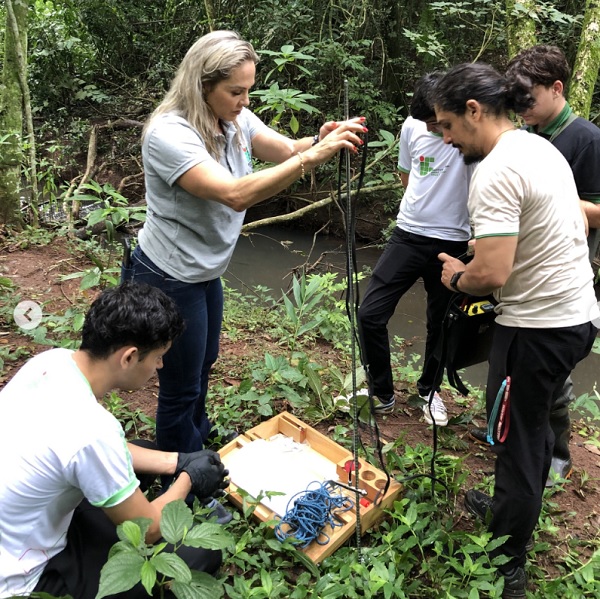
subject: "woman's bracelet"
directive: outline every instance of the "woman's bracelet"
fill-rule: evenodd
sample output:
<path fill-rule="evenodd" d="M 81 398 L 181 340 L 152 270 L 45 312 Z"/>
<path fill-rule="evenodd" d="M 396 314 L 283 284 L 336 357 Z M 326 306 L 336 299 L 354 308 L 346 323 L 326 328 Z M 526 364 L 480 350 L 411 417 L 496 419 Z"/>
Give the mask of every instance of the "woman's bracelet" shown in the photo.
<path fill-rule="evenodd" d="M 301 171 L 301 178 L 303 179 L 305 176 L 305 166 L 302 154 L 301 152 L 298 152 L 297 155 L 299 159 L 300 163 Z"/>

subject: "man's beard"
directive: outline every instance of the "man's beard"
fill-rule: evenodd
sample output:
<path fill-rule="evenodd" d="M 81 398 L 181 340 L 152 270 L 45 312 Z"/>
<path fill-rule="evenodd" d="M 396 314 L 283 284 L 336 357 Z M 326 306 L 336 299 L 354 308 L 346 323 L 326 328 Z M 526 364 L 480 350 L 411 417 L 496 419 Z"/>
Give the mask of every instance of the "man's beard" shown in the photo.
<path fill-rule="evenodd" d="M 485 157 L 482 155 L 467 155 L 463 154 L 463 160 L 465 164 L 466 165 L 470 165 L 481 161 Z"/>
<path fill-rule="evenodd" d="M 462 146 L 458 145 L 452 144 L 452 147 L 456 148 L 461 154 L 463 158 L 465 165 L 470 165 L 483 160 L 484 156 L 480 154 L 466 154 Z"/>

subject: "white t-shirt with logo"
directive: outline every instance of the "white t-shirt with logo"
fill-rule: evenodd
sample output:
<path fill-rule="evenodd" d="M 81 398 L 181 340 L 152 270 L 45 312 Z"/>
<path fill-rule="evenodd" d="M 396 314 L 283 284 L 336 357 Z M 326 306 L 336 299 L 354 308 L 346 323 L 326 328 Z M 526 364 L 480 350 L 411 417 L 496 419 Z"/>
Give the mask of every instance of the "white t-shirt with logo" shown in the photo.
<path fill-rule="evenodd" d="M 397 218 L 397 226 L 405 231 L 428 237 L 458 241 L 467 241 L 471 235 L 467 206 L 469 183 L 473 168 L 466 166 L 459 151 L 450 145 L 444 143 L 441 135 L 429 132 L 425 123 L 409 116 L 402 126 L 399 151 L 398 167 L 401 172 L 409 174 L 409 181 L 400 205 L 400 209 Z"/>
<path fill-rule="evenodd" d="M 499 302 L 497 322 L 502 325 L 530 328 L 555 328 L 581 325 L 596 317 L 597 312 L 592 270 L 588 258 L 588 250 L 577 190 L 571 169 L 562 154 L 548 141 L 519 129 L 502 135 L 493 149 L 476 169 L 471 182 L 469 205 L 476 239 L 494 236 L 518 236 L 518 243 L 512 271 L 504 286 L 493 294 Z"/>
<path fill-rule="evenodd" d="M 133 494 L 139 483 L 135 476 L 121 425 L 95 398 L 88 382 L 72 359 L 72 351 L 54 348 L 31 359 L 0 392 L 0 455 L 2 459 L 0 470 L 0 598 L 29 594 L 35 586 L 48 560 L 66 546 L 66 535 L 75 508 L 85 496 L 94 506 L 109 507 L 117 505 Z"/>

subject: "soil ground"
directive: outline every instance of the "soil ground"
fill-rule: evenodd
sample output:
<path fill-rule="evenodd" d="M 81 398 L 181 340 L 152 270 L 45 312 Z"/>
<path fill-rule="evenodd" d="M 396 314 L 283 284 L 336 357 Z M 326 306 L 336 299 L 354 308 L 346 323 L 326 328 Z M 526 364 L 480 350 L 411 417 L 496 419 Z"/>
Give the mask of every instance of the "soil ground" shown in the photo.
<path fill-rule="evenodd" d="M 17 286 L 12 298 L 30 299 L 44 304 L 44 313 L 60 313 L 83 298 L 87 303 L 93 299 L 95 291 L 81 292 L 79 288 L 80 279 L 61 281 L 61 276 L 80 271 L 91 266 L 73 255 L 64 237 L 57 237 L 47 246 L 38 246 L 20 242 L 0 231 L 0 278 L 7 277 Z M 549 552 L 537 555 L 537 563 L 551 573 L 567 552 L 566 544 L 570 539 L 597 540 L 600 534 L 600 451 L 579 433 L 586 429 L 576 423 L 573 429 L 571 448 L 575 468 L 571 480 L 550 499 L 556 506 L 553 510 L 553 518 L 560 531 L 557 536 L 544 539 L 553 545 Z M 422 420 L 420 408 L 411 401 L 412 389 L 400 388 L 397 394 L 397 405 L 393 414 L 380 419 L 380 436 L 388 442 L 402 436 L 405 442 L 413 447 L 419 443 L 432 443 L 431 428 Z M 494 465 L 492 452 L 488 449 L 474 444 L 468 436 L 468 429 L 472 424 L 451 424 L 453 442 L 449 448 L 442 435 L 441 451 L 463 456 L 468 478 L 465 488 L 471 488 L 487 476 L 493 474 Z M 214 373 L 231 385 L 240 383 L 226 373 L 239 371 L 239 362 L 254 359 L 276 345 L 264 335 L 255 335 L 253 341 L 234 341 L 223 334 L 221 354 Z M 32 342 L 31 338 L 20 334 L 5 315 L 11 311 L 4 309 L 0 311 L 0 350 L 24 348 L 30 356 L 48 348 Z M 157 380 L 151 380 L 142 390 L 122 395 L 131 410 L 140 409 L 149 416 L 155 416 L 158 387 Z M 7 382 L 27 356 L 5 364 L 4 372 L 0 372 L 0 388 Z M 450 416 L 457 416 L 464 411 L 449 391 L 442 391 Z M 334 422 L 319 424 L 321 432 L 327 432 Z M 326 361 L 333 355 L 330 348 L 318 348 L 314 351 L 327 352 Z M 458 525 L 468 529 L 473 526 L 466 517 Z M 350 426 L 350 422 L 341 415 L 340 423 Z M 482 418 L 476 425 L 485 424 Z"/>

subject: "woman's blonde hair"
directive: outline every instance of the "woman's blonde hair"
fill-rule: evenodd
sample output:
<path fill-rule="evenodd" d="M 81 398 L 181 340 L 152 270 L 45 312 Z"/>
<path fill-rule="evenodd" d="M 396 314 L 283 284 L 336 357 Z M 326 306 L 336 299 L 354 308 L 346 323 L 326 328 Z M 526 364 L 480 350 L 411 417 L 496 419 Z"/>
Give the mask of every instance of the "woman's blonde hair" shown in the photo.
<path fill-rule="evenodd" d="M 247 61 L 258 63 L 259 59 L 251 44 L 241 39 L 237 32 L 221 30 L 209 33 L 198 39 L 187 52 L 181 63 L 165 97 L 149 118 L 144 128 L 143 137 L 154 118 L 165 113 L 173 112 L 184 118 L 197 130 L 204 141 L 208 152 L 217 159 L 220 157 L 220 150 L 214 136 L 214 115 L 205 100 L 206 94 L 218 83 L 230 77 L 231 71 Z M 239 126 L 235 122 L 239 143 Z"/>

